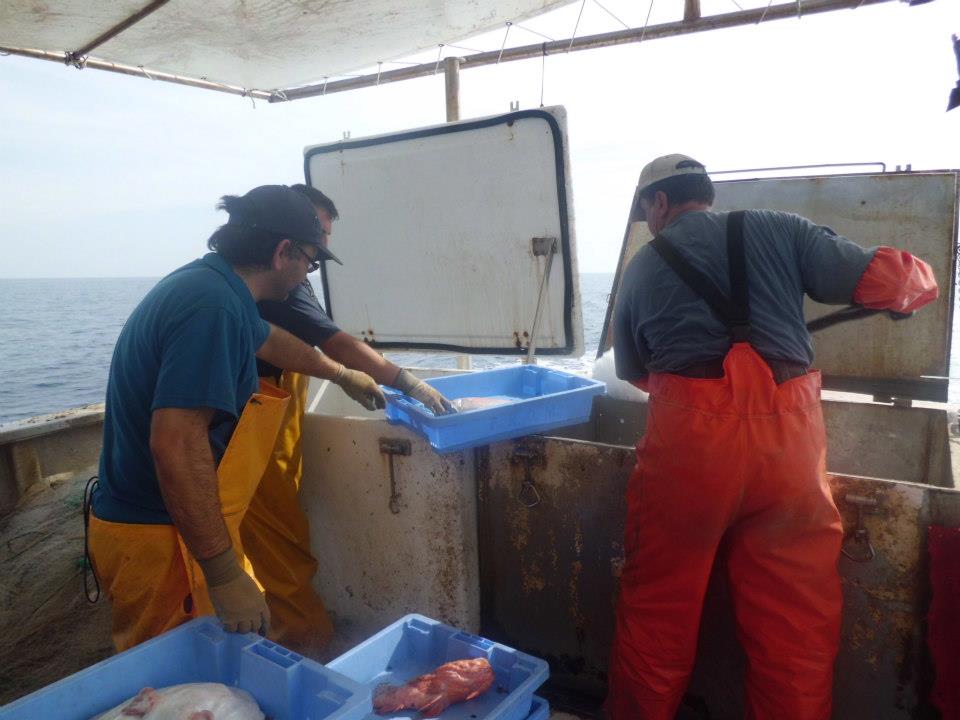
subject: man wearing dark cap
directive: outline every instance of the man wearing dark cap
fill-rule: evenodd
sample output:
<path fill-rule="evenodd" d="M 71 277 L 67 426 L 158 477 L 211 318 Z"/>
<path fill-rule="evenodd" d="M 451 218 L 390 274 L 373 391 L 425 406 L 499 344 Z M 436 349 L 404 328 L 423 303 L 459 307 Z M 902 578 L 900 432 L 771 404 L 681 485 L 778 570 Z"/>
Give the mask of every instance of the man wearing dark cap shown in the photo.
<path fill-rule="evenodd" d="M 322 226 L 311 204 L 301 194 L 285 186 L 259 186 L 242 197 L 226 196 L 219 205 L 230 217 L 207 241 L 212 252 L 163 278 L 132 313 L 118 338 L 110 368 L 99 482 L 92 494 L 92 511 L 89 521 L 89 549 L 93 566 L 112 605 L 113 637 L 117 650 L 124 650 L 199 615 L 216 614 L 229 631 L 266 633 L 269 627 L 269 610 L 242 550 L 239 527 L 271 453 L 289 396 L 280 389 L 258 382 L 256 358 L 337 383 L 354 399 L 371 408 L 383 405 L 383 396 L 372 377 L 344 367 L 288 333 L 259 318 L 257 300 L 282 300 L 325 255 Z"/>
<path fill-rule="evenodd" d="M 625 551 L 606 706 L 612 720 L 673 720 L 693 667 L 703 600 L 715 555 L 725 555 L 740 640 L 747 655 L 746 716 L 760 720 L 826 720 L 830 717 L 833 667 L 839 641 L 841 596 L 837 565 L 843 530 L 825 476 L 825 433 L 820 403 L 820 373 L 809 369 L 814 355 L 803 315 L 803 295 L 822 302 L 910 313 L 935 300 L 939 293 L 930 265 L 906 252 L 887 247 L 866 249 L 797 215 L 767 210 L 711 213 L 715 190 L 702 163 L 678 153 L 658 158 L 642 169 L 633 220 L 645 220 L 654 240 L 640 248 L 626 268 L 616 300 L 614 341 L 617 375 L 650 392 L 646 433 L 637 446 L 638 463 L 628 485 Z"/>
<path fill-rule="evenodd" d="M 298 500 L 302 473 L 302 422 L 306 406 L 309 378 L 258 359 L 258 372 L 263 380 L 281 388 L 291 395 L 273 453 L 240 529 L 244 549 L 263 588 L 271 616 L 271 638 L 288 648 L 315 658 L 321 657 L 333 633 L 333 627 L 323 602 L 312 584 L 318 565 L 311 549 L 308 520 Z M 395 365 L 369 346 L 339 328 L 323 310 L 309 280 L 304 280 L 283 300 L 262 300 L 257 304 L 262 318 L 290 332 L 308 344 L 320 347 L 326 355 L 348 367 L 364 372 L 381 384 L 392 386 L 418 400 L 438 415 L 450 410 L 450 404 L 441 394 L 408 371 Z M 343 264 L 329 249 L 333 222 L 340 216 L 333 201 L 319 190 L 308 185 L 292 185 L 314 205 L 324 231 L 323 242 L 327 259 Z"/>

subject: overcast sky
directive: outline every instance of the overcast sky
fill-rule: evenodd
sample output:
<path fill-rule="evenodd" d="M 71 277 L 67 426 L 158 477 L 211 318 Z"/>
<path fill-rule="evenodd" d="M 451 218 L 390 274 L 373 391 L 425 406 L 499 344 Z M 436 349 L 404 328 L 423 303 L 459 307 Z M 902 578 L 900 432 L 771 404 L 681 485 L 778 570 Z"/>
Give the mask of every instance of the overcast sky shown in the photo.
<path fill-rule="evenodd" d="M 567 107 L 579 260 L 582 272 L 613 272 L 638 171 L 651 157 L 668 152 L 689 153 L 714 170 L 819 163 L 882 161 L 924 169 L 960 167 L 960 110 L 944 113 L 949 92 L 958 79 L 949 35 L 960 30 L 960 1 L 937 0 L 915 8 L 899 2 L 792 20 L 547 58 L 543 77 L 540 59 L 463 72 L 461 79 L 461 116 L 467 118 L 508 112 L 511 100 L 525 109 L 539 106 L 542 80 L 544 104 Z M 212 208 L 220 194 L 241 193 L 258 184 L 303 181 L 303 146 L 339 140 L 346 130 L 354 138 L 444 122 L 443 75 L 347 93 L 272 105 L 234 96 L 17 57 L 0 57 L 0 277 L 160 276 L 205 252 L 205 239 L 225 217 Z M 581 5 L 576 4 L 524 24 L 554 37 L 569 37 Z M 597 5 L 587 0 L 578 35 L 623 27 Z M 632 26 L 643 25 L 648 2 L 611 0 L 602 4 Z M 676 18 L 680 0 L 664 0 L 655 6 L 651 23 Z M 500 48 L 502 30 L 461 44 L 482 50 Z M 514 27 L 510 45 L 539 41 L 533 34 Z M 735 10 L 732 0 L 708 0 L 706 9 Z"/>

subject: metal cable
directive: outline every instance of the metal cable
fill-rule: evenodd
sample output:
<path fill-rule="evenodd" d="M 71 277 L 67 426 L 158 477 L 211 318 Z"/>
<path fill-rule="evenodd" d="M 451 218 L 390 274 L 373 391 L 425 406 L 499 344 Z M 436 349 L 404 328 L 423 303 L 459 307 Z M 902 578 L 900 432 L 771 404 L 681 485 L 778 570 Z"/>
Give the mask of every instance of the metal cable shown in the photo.
<path fill-rule="evenodd" d="M 639 42 L 642 42 L 645 36 L 645 32 L 648 26 L 652 12 L 654 0 L 650 0 L 650 3 L 644 25 L 642 30 L 641 35 Z"/>
<path fill-rule="evenodd" d="M 509 33 L 512 23 L 508 21 L 506 24 L 506 30 L 497 60 L 497 64 L 499 64 L 503 54 Z"/>
<path fill-rule="evenodd" d="M 522 30 L 525 30 L 526 32 L 534 34 L 551 42 L 555 42 L 554 38 L 534 30 L 530 29 L 518 24 L 514 25 Z"/>
<path fill-rule="evenodd" d="M 625 29 L 630 29 L 629 25 L 623 21 L 616 15 L 603 5 L 597 0 L 593 0 L 594 3 L 615 20 L 622 25 Z"/>
<path fill-rule="evenodd" d="M 582 0 L 581 6 L 576 21 L 575 26 L 571 35 L 570 42 L 568 46 L 568 52 L 572 47 L 579 25 L 586 2 L 586 0 Z"/>

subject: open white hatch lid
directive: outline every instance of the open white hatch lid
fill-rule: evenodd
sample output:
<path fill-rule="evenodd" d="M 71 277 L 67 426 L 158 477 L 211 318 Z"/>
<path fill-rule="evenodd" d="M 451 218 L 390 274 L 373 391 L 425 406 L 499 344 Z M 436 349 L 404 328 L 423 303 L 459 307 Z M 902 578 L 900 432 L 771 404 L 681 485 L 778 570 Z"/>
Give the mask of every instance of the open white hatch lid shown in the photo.
<path fill-rule="evenodd" d="M 566 139 L 565 110 L 557 106 L 306 148 L 305 171 L 307 182 L 333 198 L 341 217 L 333 226 L 331 248 L 343 261 L 343 266 L 328 262 L 323 267 L 325 307 L 341 329 L 381 349 L 427 349 L 479 354 L 525 354 L 534 333 L 538 304 L 543 300 L 535 342 L 536 355 L 582 355 L 582 327 L 572 216 L 572 199 Z M 544 272 L 549 267 L 548 282 L 543 286 Z"/>
<path fill-rule="evenodd" d="M 830 327 L 813 335 L 816 367 L 824 373 L 824 388 L 892 397 L 943 401 L 947 399 L 957 238 L 958 190 L 960 172 L 936 171 L 792 177 L 715 181 L 722 174 L 714 174 L 716 193 L 715 211 L 762 208 L 798 213 L 864 246 L 890 246 L 907 250 L 930 263 L 940 288 L 940 299 L 905 321 L 893 322 L 884 314 Z M 612 341 L 611 316 L 623 269 L 639 247 L 651 239 L 645 222 L 628 222 L 601 348 L 609 347 Z M 809 321 L 840 309 L 805 299 L 805 317 Z"/>

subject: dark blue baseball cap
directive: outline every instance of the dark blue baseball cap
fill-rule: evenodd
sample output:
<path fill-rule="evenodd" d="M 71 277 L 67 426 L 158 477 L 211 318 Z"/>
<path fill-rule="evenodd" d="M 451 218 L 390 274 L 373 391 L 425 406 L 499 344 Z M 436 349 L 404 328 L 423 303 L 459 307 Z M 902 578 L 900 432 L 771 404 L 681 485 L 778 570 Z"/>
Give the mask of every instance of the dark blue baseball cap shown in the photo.
<path fill-rule="evenodd" d="M 251 190 L 243 196 L 243 209 L 230 213 L 227 225 L 237 225 L 267 231 L 299 243 L 313 245 L 319 250 L 318 259 L 330 259 L 342 265 L 341 261 L 323 245 L 324 231 L 315 209 L 309 200 L 302 194 L 285 185 L 264 185 Z"/>

